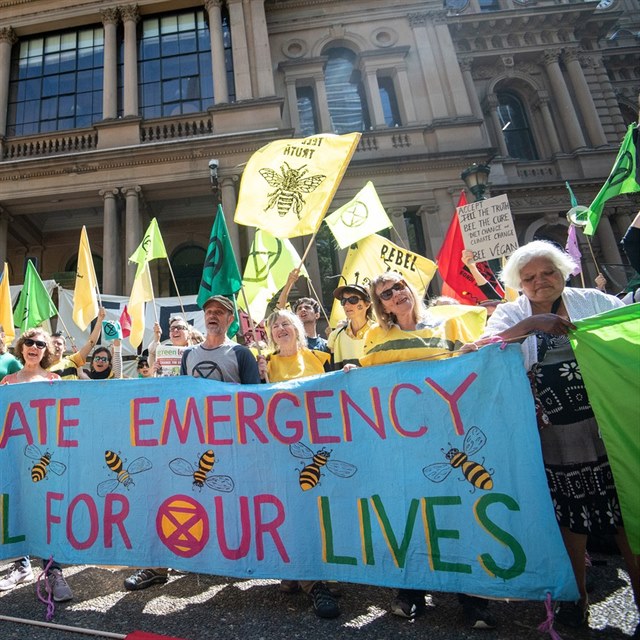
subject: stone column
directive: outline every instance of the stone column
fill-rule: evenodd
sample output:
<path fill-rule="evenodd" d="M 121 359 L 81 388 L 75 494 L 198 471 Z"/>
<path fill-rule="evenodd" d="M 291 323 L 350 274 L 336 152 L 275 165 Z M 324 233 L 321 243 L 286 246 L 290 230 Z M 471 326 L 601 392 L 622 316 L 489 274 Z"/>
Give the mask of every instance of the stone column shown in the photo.
<path fill-rule="evenodd" d="M 391 219 L 395 233 L 391 233 L 391 240 L 406 249 L 410 249 L 409 240 L 404 215 L 406 211 L 406 207 L 389 207 L 387 211 Z"/>
<path fill-rule="evenodd" d="M 11 27 L 0 28 L 0 137 L 6 136 L 7 115 L 10 77 L 11 55 L 12 46 L 18 41 L 17 37 L 14 31 Z"/>
<path fill-rule="evenodd" d="M 502 125 L 499 117 L 498 110 L 499 102 L 497 97 L 495 94 L 491 94 L 486 97 L 485 104 L 486 110 L 488 111 L 494 132 L 496 141 L 500 150 L 500 155 L 503 157 L 509 157 L 509 153 L 504 135 L 502 129 Z"/>
<path fill-rule="evenodd" d="M 236 101 L 250 99 L 253 97 L 251 82 L 251 73 L 249 61 L 249 52 L 247 44 L 247 38 L 242 0 L 227 0 L 229 10 L 234 74 Z"/>
<path fill-rule="evenodd" d="M 363 83 L 366 94 L 368 104 L 370 105 L 371 124 L 374 129 L 385 128 L 386 124 L 384 117 L 384 113 L 381 99 L 376 70 L 371 68 L 364 68 L 361 64 L 361 70 L 363 77 Z"/>
<path fill-rule="evenodd" d="M 128 5 L 120 8 L 121 13 L 124 24 L 124 117 L 139 117 L 138 98 L 138 77 L 137 48 L 136 25 L 140 17 L 137 5 Z"/>
<path fill-rule="evenodd" d="M 3 268 L 3 263 L 7 261 L 8 255 L 8 226 L 12 218 L 9 213 L 0 206 L 0 272 Z"/>
<path fill-rule="evenodd" d="M 413 99 L 413 94 L 411 88 L 411 82 L 408 75 L 406 64 L 396 66 L 396 78 L 398 85 L 400 95 L 399 106 L 401 113 L 402 122 L 406 125 L 410 126 L 417 123 L 417 119 Z"/>
<path fill-rule="evenodd" d="M 443 63 L 441 71 L 443 84 L 448 85 L 447 95 L 451 102 L 449 106 L 451 115 L 468 116 L 472 114 L 472 109 L 469 97 L 457 59 L 453 42 L 446 20 L 446 11 L 438 10 L 431 13 L 438 45 L 438 51 Z"/>
<path fill-rule="evenodd" d="M 563 152 L 562 150 L 553 119 L 552 119 L 549 107 L 549 97 L 545 94 L 539 93 L 537 102 L 532 107 L 539 110 L 544 124 L 545 135 L 553 155 Z"/>
<path fill-rule="evenodd" d="M 222 0 L 205 0 L 205 7 L 208 13 L 211 48 L 214 100 L 214 104 L 228 103 L 229 98 L 226 69 L 222 25 L 221 10 Z"/>
<path fill-rule="evenodd" d="M 614 143 L 618 145 L 620 140 L 626 134 L 627 126 L 620 112 L 618 99 L 611 83 L 611 79 L 608 74 L 607 70 L 602 59 L 602 55 L 597 55 L 596 52 L 591 52 L 591 54 L 587 59 L 587 66 L 593 69 L 596 75 L 597 84 L 604 98 L 608 112 L 610 116 L 617 135 Z"/>
<path fill-rule="evenodd" d="M 324 76 L 323 74 L 314 74 L 313 77 L 318 119 L 321 132 L 333 132 L 333 127 L 328 106 L 328 101 L 326 93 L 326 86 Z"/>
<path fill-rule="evenodd" d="M 136 185 L 123 187 L 121 190 L 125 197 L 126 204 L 125 217 L 125 259 L 127 260 L 135 251 L 139 245 L 142 239 L 142 223 L 139 208 L 139 199 L 141 191 L 141 187 Z M 125 284 L 126 291 L 130 293 L 136 271 L 136 266 L 129 265 L 127 261 Z"/>
<path fill-rule="evenodd" d="M 296 134 L 300 134 L 300 122 L 297 99 L 297 93 L 296 78 L 289 78 L 285 77 L 285 87 L 287 95 L 287 102 L 289 107 L 289 111 L 291 127 L 295 132 Z"/>
<path fill-rule="evenodd" d="M 578 107 L 580 109 L 592 146 L 595 147 L 605 146 L 608 142 L 592 97 L 591 91 L 585 78 L 580 59 L 580 52 L 575 48 L 565 50 L 563 57 L 575 94 Z"/>
<path fill-rule="evenodd" d="M 256 77 L 257 97 L 266 97 L 275 95 L 274 75 L 269 42 L 269 37 L 264 6 L 264 0 L 247 0 L 250 4 L 250 20 Z"/>
<path fill-rule="evenodd" d="M 576 113 L 558 61 L 559 57 L 559 51 L 547 51 L 543 58 L 552 91 L 558 104 L 558 111 L 572 151 L 576 149 L 586 147 L 586 143 L 579 124 L 578 118 Z"/>
<path fill-rule="evenodd" d="M 101 14 L 104 31 L 104 49 L 103 104 L 103 119 L 115 119 L 117 116 L 117 53 L 116 30 L 119 17 L 119 11 L 116 7 L 102 10 Z"/>
<path fill-rule="evenodd" d="M 236 184 L 239 179 L 237 175 L 230 176 L 221 176 L 218 181 L 221 197 L 222 208 L 225 213 L 225 220 L 228 230 L 230 239 L 236 259 L 239 265 L 241 258 L 241 251 L 238 225 L 233 220 L 237 203 L 236 192 Z"/>
<path fill-rule="evenodd" d="M 102 292 L 106 294 L 116 295 L 120 293 L 119 270 L 118 268 L 121 261 L 121 255 L 119 249 L 118 234 L 117 211 L 117 198 L 119 191 L 118 189 L 109 189 L 107 190 L 102 190 L 98 193 L 103 199 L 103 275 Z"/>
<path fill-rule="evenodd" d="M 606 263 L 615 264 L 620 264 L 623 262 L 618 248 L 615 236 L 612 229 L 611 223 L 608 216 L 603 213 L 596 229 L 596 234 L 600 243 L 603 258 Z"/>
<path fill-rule="evenodd" d="M 437 63 L 430 43 L 428 39 L 426 14 L 408 14 L 409 22 L 414 34 L 414 38 L 418 55 L 427 92 L 427 100 L 424 105 L 427 116 L 426 120 L 430 122 L 435 118 L 442 118 L 447 116 L 447 109 L 442 84 L 437 71 Z"/>
<path fill-rule="evenodd" d="M 484 117 L 471 71 L 472 65 L 472 58 L 461 58 L 459 62 L 462 73 L 462 78 L 470 104 L 472 113 L 476 118 L 483 119 Z"/>

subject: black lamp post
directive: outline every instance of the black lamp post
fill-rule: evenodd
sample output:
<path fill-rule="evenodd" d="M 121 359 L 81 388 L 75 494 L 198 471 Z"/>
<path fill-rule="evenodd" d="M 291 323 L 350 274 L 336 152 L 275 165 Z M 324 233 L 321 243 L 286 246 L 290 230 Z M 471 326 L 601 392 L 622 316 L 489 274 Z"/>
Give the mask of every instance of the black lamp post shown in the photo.
<path fill-rule="evenodd" d="M 465 183 L 466 186 L 475 197 L 475 201 L 479 201 L 485 199 L 485 192 L 487 187 L 490 171 L 490 167 L 485 164 L 480 164 L 474 163 L 461 173 L 461 178 Z"/>

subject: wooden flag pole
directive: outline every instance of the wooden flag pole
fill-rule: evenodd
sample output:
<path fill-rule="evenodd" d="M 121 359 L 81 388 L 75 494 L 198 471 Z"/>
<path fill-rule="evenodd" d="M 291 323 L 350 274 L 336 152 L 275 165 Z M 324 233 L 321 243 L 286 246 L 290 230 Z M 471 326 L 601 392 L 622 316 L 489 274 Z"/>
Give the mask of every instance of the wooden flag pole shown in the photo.
<path fill-rule="evenodd" d="M 169 269 L 176 291 L 183 317 L 184 317 L 186 321 L 186 314 L 177 283 L 168 255 L 166 258 Z"/>

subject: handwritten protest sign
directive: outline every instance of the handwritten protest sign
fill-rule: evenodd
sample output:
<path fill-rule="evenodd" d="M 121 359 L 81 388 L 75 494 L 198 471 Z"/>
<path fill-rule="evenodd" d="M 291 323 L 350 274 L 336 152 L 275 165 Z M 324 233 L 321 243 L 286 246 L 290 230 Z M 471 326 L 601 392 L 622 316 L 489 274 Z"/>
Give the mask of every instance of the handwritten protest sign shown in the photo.
<path fill-rule="evenodd" d="M 519 347 L 490 347 L 462 357 L 438 362 L 406 362 L 265 385 L 235 385 L 185 377 L 81 382 L 59 382 L 0 386 L 0 559 L 29 554 L 55 558 L 58 562 L 173 567 L 182 570 L 252 578 L 324 579 L 542 600 L 547 593 L 564 601 L 578 598 L 573 573 L 560 536 L 546 482 L 532 399 Z"/>
<path fill-rule="evenodd" d="M 475 261 L 485 261 L 510 255 L 519 247 L 507 195 L 501 195 L 496 197 L 467 204 L 456 209 L 464 242 L 465 248 L 474 252 Z"/>

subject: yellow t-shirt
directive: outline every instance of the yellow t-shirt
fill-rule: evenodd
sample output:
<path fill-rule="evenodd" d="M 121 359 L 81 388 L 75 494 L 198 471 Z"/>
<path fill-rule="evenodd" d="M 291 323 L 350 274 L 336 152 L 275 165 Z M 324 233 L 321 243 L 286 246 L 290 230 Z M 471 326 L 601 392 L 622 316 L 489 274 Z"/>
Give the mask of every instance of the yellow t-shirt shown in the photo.
<path fill-rule="evenodd" d="M 57 373 L 64 380 L 78 380 L 78 368 L 83 366 L 86 362 L 86 361 L 78 351 L 67 356 L 63 356 L 59 362 L 52 365 L 48 368 L 49 371 Z"/>
<path fill-rule="evenodd" d="M 456 305 L 454 310 L 451 306 L 442 306 L 448 311 L 441 316 L 439 312 L 432 314 L 428 327 L 419 325 L 415 331 L 405 331 L 396 325 L 387 330 L 379 325 L 372 327 L 365 336 L 364 355 L 360 360 L 362 366 L 369 366 L 415 360 L 430 359 L 442 359 L 448 357 L 464 344 L 479 339 L 485 326 L 486 309 L 479 307 Z"/>
<path fill-rule="evenodd" d="M 324 365 L 330 360 L 331 356 L 329 353 L 302 348 L 294 356 L 283 356 L 279 354 L 273 354 L 268 357 L 268 374 L 270 382 L 277 382 L 300 378 L 325 373 Z"/>

